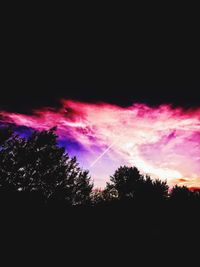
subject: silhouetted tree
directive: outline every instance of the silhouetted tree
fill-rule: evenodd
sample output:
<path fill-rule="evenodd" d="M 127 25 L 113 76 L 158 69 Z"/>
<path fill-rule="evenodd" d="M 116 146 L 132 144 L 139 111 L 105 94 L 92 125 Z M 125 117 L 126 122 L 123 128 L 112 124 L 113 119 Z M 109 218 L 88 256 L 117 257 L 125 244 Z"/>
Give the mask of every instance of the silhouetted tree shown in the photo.
<path fill-rule="evenodd" d="M 115 189 L 115 185 L 110 183 L 107 183 L 106 187 L 102 192 L 103 197 L 104 201 L 110 202 L 108 201 L 114 201 L 118 199 L 119 198 L 119 194 L 116 188 Z"/>
<path fill-rule="evenodd" d="M 0 152 L 0 185 L 5 188 L 10 186 L 14 187 L 16 191 L 25 192 L 34 192 L 41 193 L 47 200 L 52 199 L 55 201 L 61 200 L 66 202 L 67 204 L 72 205 L 85 204 L 89 199 L 92 188 L 92 184 L 90 184 L 90 177 L 88 176 L 88 172 L 83 172 L 78 166 L 76 158 L 70 159 L 68 155 L 63 148 L 58 147 L 57 142 L 57 137 L 55 133 L 55 128 L 53 128 L 48 131 L 35 132 L 28 138 L 22 138 L 17 135 L 15 135 L 11 138 L 5 141 L 3 147 Z"/>
<path fill-rule="evenodd" d="M 5 143 L 8 139 L 12 137 L 13 133 L 13 131 L 11 127 L 4 127 L 0 128 L 0 147 L 5 144 Z"/>
<path fill-rule="evenodd" d="M 138 169 L 134 167 L 123 166 L 118 169 L 111 178 L 111 183 L 108 183 L 104 193 L 106 193 L 108 197 L 107 198 L 111 197 L 114 189 L 116 191 L 119 199 L 133 199 L 146 202 L 149 201 L 158 201 L 165 200 L 168 196 L 168 186 L 166 181 L 162 181 L 158 179 L 153 180 L 148 176 L 144 176 L 140 173 Z"/>
<path fill-rule="evenodd" d="M 184 202 L 190 200 L 191 200 L 192 192 L 185 186 L 181 186 L 175 185 L 172 189 L 170 193 L 170 199 L 177 202 Z"/>
<path fill-rule="evenodd" d="M 93 206 L 95 206 L 102 205 L 105 201 L 103 195 L 103 190 L 99 189 L 94 189 L 92 193 L 91 194 L 91 201 Z"/>
<path fill-rule="evenodd" d="M 111 183 L 108 183 L 106 189 L 108 191 L 115 189 L 117 191 L 119 199 L 122 199 L 133 198 L 137 191 L 144 178 L 140 173 L 138 169 L 134 167 L 130 167 L 125 166 L 118 168 L 115 172 L 113 176 L 111 176 L 110 181 L 111 179 Z"/>
<path fill-rule="evenodd" d="M 194 189 L 194 195 L 196 200 L 200 202 L 200 189 L 196 189 L 195 191 Z"/>
<path fill-rule="evenodd" d="M 105 189 L 103 190 L 99 189 L 99 190 L 97 189 L 93 191 L 91 196 L 92 200 L 92 204 L 95 206 L 96 205 L 100 206 L 98 205 L 104 206 L 110 204 L 112 202 L 116 202 L 114 201 L 118 200 L 118 193 L 114 186 L 112 184 L 108 183 Z"/>
<path fill-rule="evenodd" d="M 138 198 L 145 201 L 159 201 L 166 200 L 168 196 L 168 192 L 169 188 L 166 181 L 162 181 L 158 179 L 152 179 L 148 176 L 146 176 L 140 183 L 136 192 L 136 198 Z"/>
<path fill-rule="evenodd" d="M 72 204 L 75 205 L 85 205 L 83 206 L 89 205 L 91 200 L 90 197 L 93 186 L 90 182 L 89 172 L 87 171 L 81 171 L 77 176 L 74 181 L 73 194 L 73 200 Z"/>

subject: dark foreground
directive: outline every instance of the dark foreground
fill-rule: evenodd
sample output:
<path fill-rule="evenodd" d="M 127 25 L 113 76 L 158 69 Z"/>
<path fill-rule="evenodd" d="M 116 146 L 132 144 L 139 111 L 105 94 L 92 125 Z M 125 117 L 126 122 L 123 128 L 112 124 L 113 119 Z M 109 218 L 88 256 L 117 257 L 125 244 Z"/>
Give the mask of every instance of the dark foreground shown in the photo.
<path fill-rule="evenodd" d="M 1 208 L 1 256 L 8 255 L 6 260 L 23 261 L 30 262 L 38 261 L 41 256 L 46 263 L 50 261 L 57 263 L 64 260 L 66 266 L 73 266 L 80 261 L 83 265 L 91 263 L 94 267 L 98 263 L 106 264 L 110 262 L 114 265 L 121 262 L 120 265 L 125 266 L 131 261 L 133 266 L 137 260 L 141 264 L 146 261 L 158 262 L 162 267 L 164 263 L 172 261 L 172 257 L 191 262 L 198 255 L 200 231 L 200 207 L 181 203 L 167 203 L 159 204 L 159 206 L 148 204 L 143 205 L 137 204 L 123 203 L 125 204 L 82 208 L 50 207 L 40 207 L 25 205 L 21 207 L 13 205 L 13 207 Z M 68 263 L 72 261 L 73 265 Z"/>

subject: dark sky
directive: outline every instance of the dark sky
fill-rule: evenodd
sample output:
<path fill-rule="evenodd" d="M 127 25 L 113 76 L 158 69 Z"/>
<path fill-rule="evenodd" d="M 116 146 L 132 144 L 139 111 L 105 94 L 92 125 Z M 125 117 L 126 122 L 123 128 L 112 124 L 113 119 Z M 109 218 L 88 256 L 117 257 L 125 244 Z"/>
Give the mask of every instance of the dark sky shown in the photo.
<path fill-rule="evenodd" d="M 62 79 L 48 79 L 44 80 L 19 78 L 9 81 L 3 86 L 5 89 L 0 98 L 0 109 L 22 112 L 30 112 L 32 108 L 48 106 L 58 106 L 60 98 L 70 98 L 82 101 L 95 102 L 102 101 L 116 104 L 124 106 L 130 105 L 134 102 L 140 102 L 152 105 L 158 105 L 164 103 L 169 103 L 175 105 L 187 107 L 193 107 L 200 106 L 200 99 L 199 95 L 200 87 L 200 81 L 195 77 L 175 77 L 158 77 L 154 79 L 148 76 L 127 77 L 123 76 L 111 77 L 108 79 L 101 77 L 96 78 L 91 75 L 90 79 L 69 79 L 69 77 Z"/>
<path fill-rule="evenodd" d="M 177 25 L 173 23 L 170 28 L 168 13 L 162 25 L 160 18 L 154 21 L 152 14 L 150 12 L 150 19 L 145 20 L 139 16 L 139 20 L 131 21 L 133 15 L 129 16 L 125 15 L 124 19 L 117 13 L 117 19 L 112 20 L 110 15 L 110 23 L 103 22 L 102 17 L 99 21 L 100 25 L 96 25 L 90 20 L 84 26 L 85 18 L 78 20 L 75 15 L 69 24 L 61 22 L 58 27 L 48 21 L 49 30 L 43 29 L 39 23 L 39 29 L 35 30 L 35 36 L 31 27 L 21 31 L 26 24 L 22 19 L 22 26 L 18 27 L 15 19 L 9 32 L 5 26 L 6 36 L 3 40 L 5 48 L 3 52 L 5 57 L 5 62 L 3 62 L 0 83 L 0 109 L 27 112 L 36 107 L 57 105 L 60 98 L 64 97 L 87 101 L 104 101 L 121 105 L 129 105 L 135 102 L 143 102 L 149 104 L 171 103 L 175 105 L 192 106 L 200 106 L 200 83 L 198 32 L 194 30 L 194 26 L 199 24 L 195 22 L 190 28 L 187 21 L 178 20 Z M 59 15 L 58 20 L 63 17 Z M 164 15 L 159 13 L 160 17 Z M 67 14 L 64 19 L 68 18 Z"/>
<path fill-rule="evenodd" d="M 167 47 L 159 50 L 155 47 L 153 51 L 149 46 L 148 50 L 143 48 L 136 50 L 131 55 L 131 49 L 121 48 L 120 52 L 112 47 L 112 50 L 101 50 L 91 51 L 75 48 L 67 51 L 67 58 L 63 53 L 59 54 L 54 57 L 49 53 L 48 58 L 44 65 L 42 63 L 42 53 L 38 53 L 38 57 L 30 53 L 16 58 L 12 57 L 12 70 L 6 73 L 6 77 L 3 72 L 0 82 L 1 93 L 0 98 L 0 109 L 22 112 L 29 112 L 34 108 L 48 106 L 55 106 L 59 105 L 59 99 L 64 98 L 70 98 L 90 102 L 103 101 L 124 106 L 130 105 L 134 102 L 140 102 L 152 105 L 157 105 L 165 103 L 187 107 L 193 107 L 200 106 L 200 73 L 198 61 L 195 54 L 187 57 L 185 51 L 172 49 L 174 51 L 166 51 Z M 18 64 L 23 58 L 23 64 Z"/>

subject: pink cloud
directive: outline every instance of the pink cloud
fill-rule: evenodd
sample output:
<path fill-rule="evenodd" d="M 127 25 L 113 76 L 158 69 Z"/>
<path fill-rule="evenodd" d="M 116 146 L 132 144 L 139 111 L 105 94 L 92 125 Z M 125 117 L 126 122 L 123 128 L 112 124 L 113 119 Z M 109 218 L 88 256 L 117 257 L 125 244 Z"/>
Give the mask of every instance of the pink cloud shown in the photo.
<path fill-rule="evenodd" d="M 89 168 L 96 185 L 102 187 L 117 167 L 123 164 L 136 166 L 143 172 L 162 179 L 167 179 L 171 186 L 181 179 L 187 179 L 184 184 L 192 187 L 196 187 L 200 186 L 200 109 L 185 110 L 181 108 L 173 108 L 168 105 L 162 105 L 158 107 L 150 107 L 144 104 L 135 104 L 129 107 L 124 108 L 119 106 L 103 103 L 92 104 L 67 100 L 61 100 L 62 106 L 58 109 L 46 108 L 33 111 L 32 115 L 28 115 L 4 112 L 0 112 L 4 122 L 5 121 L 33 128 L 39 130 L 48 129 L 56 125 L 59 138 L 63 140 L 68 139 L 73 140 L 81 145 L 84 149 L 79 155 L 79 159 L 84 167 Z"/>

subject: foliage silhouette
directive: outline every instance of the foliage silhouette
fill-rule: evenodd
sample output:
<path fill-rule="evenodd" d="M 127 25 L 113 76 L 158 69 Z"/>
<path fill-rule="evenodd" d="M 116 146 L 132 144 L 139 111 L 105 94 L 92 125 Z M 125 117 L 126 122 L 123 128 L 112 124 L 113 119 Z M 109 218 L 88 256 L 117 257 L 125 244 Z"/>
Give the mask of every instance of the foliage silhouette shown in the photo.
<path fill-rule="evenodd" d="M 153 180 L 148 176 L 146 176 L 142 181 L 138 188 L 138 192 L 136 192 L 136 197 L 137 197 L 146 201 L 155 201 L 157 202 L 162 201 L 167 199 L 168 195 L 168 190 L 169 188 L 166 181 L 162 181 L 158 179 Z"/>
<path fill-rule="evenodd" d="M 47 203 L 52 202 L 56 203 L 61 201 L 67 205 L 85 205 L 89 203 L 91 190 L 93 186 L 90 182 L 90 178 L 88 172 L 80 170 L 76 158 L 70 158 L 63 148 L 58 147 L 57 142 L 57 137 L 55 133 L 56 128 L 53 128 L 48 131 L 35 132 L 28 138 L 23 138 L 13 133 L 11 139 L 9 134 L 5 135 L 6 130 L 4 130 L 1 136 L 3 136 L 0 154 L 0 182 L 1 190 L 8 191 L 8 188 L 20 193 L 20 197 L 23 195 L 37 195 Z"/>
<path fill-rule="evenodd" d="M 148 176 L 142 175 L 136 167 L 131 167 L 123 166 L 118 169 L 111 178 L 111 183 L 107 183 L 107 186 L 104 192 L 110 195 L 106 198 L 112 198 L 112 195 L 116 196 L 117 195 L 119 199 L 123 200 L 127 199 L 131 199 L 143 201 L 161 201 L 167 199 L 168 195 L 168 187 L 167 183 L 160 180 L 159 179 L 153 180 Z"/>
<path fill-rule="evenodd" d="M 124 166 L 117 169 L 114 174 L 110 179 L 111 183 L 108 183 L 107 186 L 107 190 L 109 190 L 109 191 L 114 188 L 118 193 L 118 198 L 121 199 L 133 198 L 139 186 L 142 182 L 143 181 L 143 177 L 140 173 L 137 168 L 133 167 L 130 167 Z"/>
<path fill-rule="evenodd" d="M 12 137 L 13 133 L 13 131 L 11 127 L 4 127 L 0 129 L 0 146 L 4 145 L 4 144 L 8 139 Z"/>
<path fill-rule="evenodd" d="M 170 198 L 171 200 L 180 202 L 181 200 L 181 202 L 191 200 L 193 193 L 185 186 L 181 186 L 175 185 L 172 189 L 170 193 Z"/>

